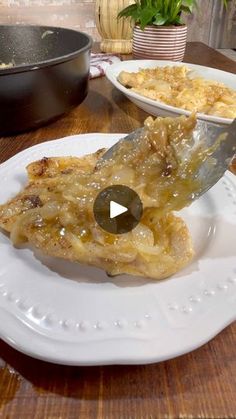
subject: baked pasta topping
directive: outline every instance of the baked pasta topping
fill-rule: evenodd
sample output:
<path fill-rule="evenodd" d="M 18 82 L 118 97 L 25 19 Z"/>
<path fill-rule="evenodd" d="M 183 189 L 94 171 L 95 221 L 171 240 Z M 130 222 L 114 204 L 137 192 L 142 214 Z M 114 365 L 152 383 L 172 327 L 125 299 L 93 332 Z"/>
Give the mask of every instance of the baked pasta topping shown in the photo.
<path fill-rule="evenodd" d="M 123 71 L 118 75 L 118 80 L 121 84 L 137 93 L 148 98 L 159 101 L 171 106 L 194 112 L 198 112 L 224 118 L 236 119 L 236 91 L 219 82 L 202 78 L 185 66 L 168 66 L 164 67 L 159 67 L 152 69 L 141 69 L 136 73 L 131 73 Z"/>

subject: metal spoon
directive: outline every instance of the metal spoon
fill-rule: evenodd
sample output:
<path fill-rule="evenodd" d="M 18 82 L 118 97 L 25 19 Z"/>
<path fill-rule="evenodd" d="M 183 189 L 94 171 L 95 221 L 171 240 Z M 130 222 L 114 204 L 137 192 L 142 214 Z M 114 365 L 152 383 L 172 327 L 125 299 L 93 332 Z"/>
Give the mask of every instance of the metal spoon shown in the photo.
<path fill-rule="evenodd" d="M 236 119 L 231 123 L 233 124 L 223 126 L 203 121 L 198 121 L 193 132 L 193 136 L 195 147 L 186 150 L 185 158 L 191 159 L 191 155 L 197 147 L 202 146 L 202 150 L 210 149 L 222 135 L 225 139 L 219 143 L 219 145 L 211 155 L 209 160 L 205 159 L 197 170 L 194 175 L 194 179 L 199 180 L 199 185 L 201 185 L 197 193 L 195 193 L 193 200 L 198 198 L 218 182 L 228 168 L 230 163 L 236 152 Z M 128 135 L 119 141 L 113 146 L 98 160 L 97 167 L 101 167 L 104 162 L 112 157 L 114 152 L 118 149 L 121 141 L 133 141 L 146 133 L 145 132 L 146 128 L 139 128 Z M 215 164 L 211 164 L 214 158 Z"/>

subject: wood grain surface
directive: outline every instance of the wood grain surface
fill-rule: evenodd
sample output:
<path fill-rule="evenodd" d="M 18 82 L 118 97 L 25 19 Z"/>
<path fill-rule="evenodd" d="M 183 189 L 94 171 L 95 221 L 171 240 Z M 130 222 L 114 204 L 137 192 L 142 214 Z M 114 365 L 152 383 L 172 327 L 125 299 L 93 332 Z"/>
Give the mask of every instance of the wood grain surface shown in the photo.
<path fill-rule="evenodd" d="M 153 365 L 143 366 L 73 367 L 58 366 L 35 360 L 17 352 L 0 340 L 0 418 L 49 419 L 56 418 L 81 419 L 100 418 L 118 419 L 191 418 L 236 418 L 236 326 L 234 323 L 206 345 L 191 353 L 173 360 Z M 83 104 L 66 116 L 47 126 L 32 132 L 12 137 L 0 138 L 0 161 L 2 162 L 18 152 L 34 144 L 73 134 L 96 132 L 129 132 L 142 124 L 147 115 L 130 102 L 104 78 L 90 81 L 90 92 Z M 200 43 L 190 43 L 187 49 L 185 61 L 210 66 L 236 73 L 236 63 Z"/>

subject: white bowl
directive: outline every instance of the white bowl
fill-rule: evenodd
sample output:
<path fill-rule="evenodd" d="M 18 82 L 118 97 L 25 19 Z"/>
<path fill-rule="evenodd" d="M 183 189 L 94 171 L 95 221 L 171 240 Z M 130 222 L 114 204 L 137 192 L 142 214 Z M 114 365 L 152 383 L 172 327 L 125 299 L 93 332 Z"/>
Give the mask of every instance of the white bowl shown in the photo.
<path fill-rule="evenodd" d="M 167 116 L 176 117 L 179 115 L 190 115 L 191 112 L 180 108 L 174 107 L 152 99 L 143 96 L 123 86 L 117 79 L 117 78 L 121 71 L 133 72 L 137 72 L 141 69 L 169 66 L 182 66 L 184 65 L 197 73 L 195 74 L 205 78 L 205 79 L 217 81 L 223 83 L 230 88 L 236 90 L 236 74 L 230 73 L 216 69 L 193 64 L 171 61 L 149 60 L 132 60 L 117 63 L 108 67 L 106 71 L 106 77 L 110 80 L 113 85 L 123 93 L 134 103 L 140 108 L 144 110 L 149 114 L 156 116 Z M 198 119 L 213 122 L 219 124 L 230 124 L 234 121 L 232 119 L 214 116 L 201 113 L 197 114 Z"/>

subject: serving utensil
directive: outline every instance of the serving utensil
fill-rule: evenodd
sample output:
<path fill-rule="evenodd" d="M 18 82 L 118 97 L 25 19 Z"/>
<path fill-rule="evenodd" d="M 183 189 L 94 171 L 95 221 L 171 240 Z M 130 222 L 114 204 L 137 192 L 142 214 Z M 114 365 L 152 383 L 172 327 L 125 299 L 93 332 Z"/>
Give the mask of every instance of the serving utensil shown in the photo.
<path fill-rule="evenodd" d="M 184 148 L 182 158 L 190 160 L 196 155 L 196 151 L 199 147 L 202 150 L 209 150 L 209 158 L 204 158 L 201 164 L 196 167 L 196 171 L 192 175 L 194 180 L 198 182 L 199 186 L 198 191 L 193 194 L 192 201 L 196 200 L 218 182 L 228 168 L 236 152 L 236 118 L 229 126 L 218 125 L 208 122 L 198 120 L 195 128 L 193 132 L 193 136 L 194 144 L 192 148 L 188 147 Z M 140 128 L 132 132 L 114 145 L 100 158 L 97 164 L 98 167 L 108 159 L 111 159 L 113 155 L 118 149 L 121 141 L 131 142 L 143 135 L 145 135 L 147 128 Z"/>

